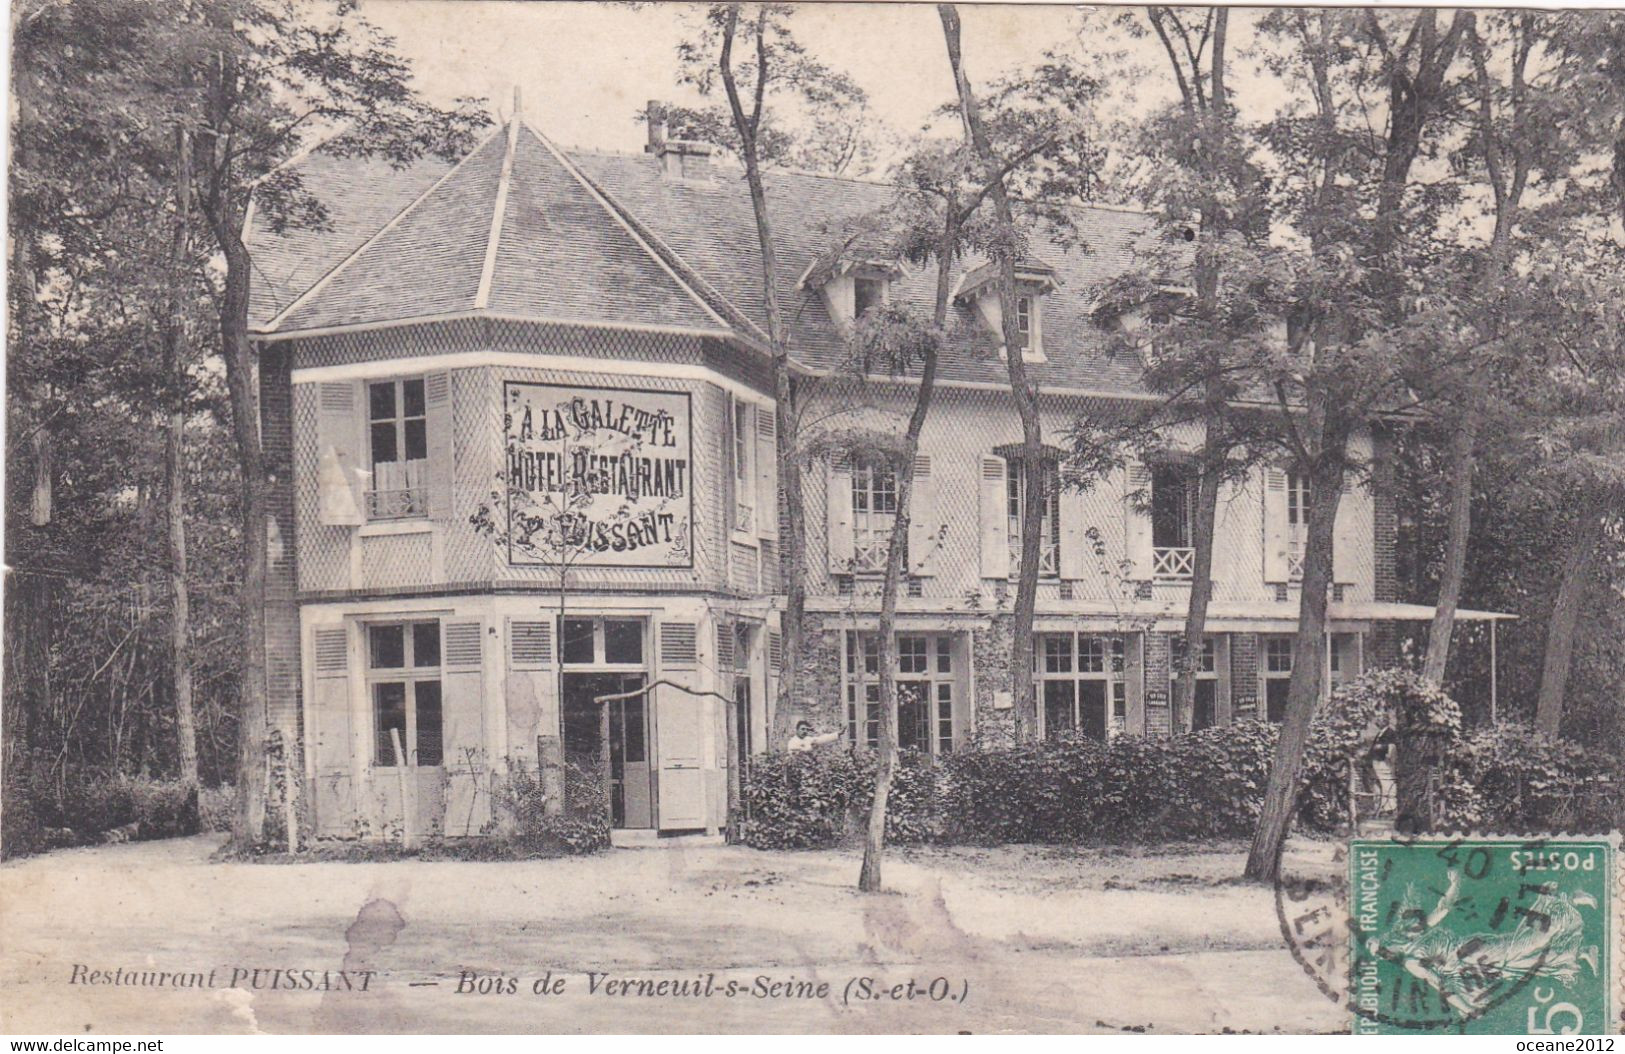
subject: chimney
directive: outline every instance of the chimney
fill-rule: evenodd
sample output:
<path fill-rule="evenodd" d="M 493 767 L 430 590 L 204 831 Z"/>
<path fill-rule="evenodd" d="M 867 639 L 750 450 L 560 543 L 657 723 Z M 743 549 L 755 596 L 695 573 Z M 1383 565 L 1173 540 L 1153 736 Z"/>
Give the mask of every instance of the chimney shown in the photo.
<path fill-rule="evenodd" d="M 702 181 L 710 179 L 710 159 L 712 151 L 710 144 L 692 140 L 668 138 L 669 124 L 665 105 L 657 100 L 649 100 L 645 112 L 648 134 L 645 151 L 655 155 L 659 161 L 663 178 L 677 180 Z"/>
<path fill-rule="evenodd" d="M 664 141 L 657 150 L 663 176 L 668 179 L 691 181 L 704 181 L 710 179 L 710 157 L 713 149 L 710 144 L 692 140 L 670 139 Z"/>
<path fill-rule="evenodd" d="M 658 154 L 665 143 L 667 126 L 664 106 L 657 100 L 649 100 L 645 113 L 648 136 L 648 141 L 645 148 L 646 152 Z"/>

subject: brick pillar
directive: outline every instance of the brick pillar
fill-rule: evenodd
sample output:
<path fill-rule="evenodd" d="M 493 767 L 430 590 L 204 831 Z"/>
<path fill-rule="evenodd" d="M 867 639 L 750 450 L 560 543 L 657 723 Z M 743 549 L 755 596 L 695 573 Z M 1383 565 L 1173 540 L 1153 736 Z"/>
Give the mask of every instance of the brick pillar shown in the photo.
<path fill-rule="evenodd" d="M 1145 704 L 1145 730 L 1147 737 L 1166 738 L 1172 734 L 1172 722 L 1170 692 L 1170 633 L 1153 631 L 1145 634 L 1144 686 Z"/>
<path fill-rule="evenodd" d="M 266 582 L 267 720 L 270 731 L 279 733 L 283 747 L 282 762 L 294 792 L 295 808 L 304 808 L 300 787 L 304 770 L 301 716 L 301 667 L 298 608 L 296 601 L 296 556 L 293 499 L 293 426 L 291 372 L 292 349 L 288 341 L 260 345 L 260 388 L 261 430 L 268 484 L 267 500 L 269 543 Z M 283 829 L 283 801 L 275 797 L 268 804 L 273 829 Z M 308 809 L 299 825 L 306 836 L 310 830 Z"/>
<path fill-rule="evenodd" d="M 999 614 L 992 617 L 986 625 L 977 625 L 972 634 L 971 650 L 976 689 L 975 708 L 975 739 L 977 746 L 1012 746 L 1015 741 L 1013 706 L 999 706 L 1000 698 L 1007 701 L 1012 698 L 1013 684 L 1010 665 L 1012 618 L 1009 614 Z"/>
<path fill-rule="evenodd" d="M 1395 444 L 1386 429 L 1378 428 L 1373 437 L 1374 575 L 1374 600 L 1378 602 L 1398 601 L 1397 546 L 1398 529 L 1397 490 L 1393 461 Z M 1373 633 L 1367 667 L 1392 666 L 1398 662 L 1398 637 L 1395 626 L 1388 622 L 1378 622 Z"/>
<path fill-rule="evenodd" d="M 1258 652 L 1258 635 L 1254 633 L 1235 633 L 1230 635 L 1232 721 L 1256 719 L 1259 715 L 1258 684 L 1259 657 Z"/>

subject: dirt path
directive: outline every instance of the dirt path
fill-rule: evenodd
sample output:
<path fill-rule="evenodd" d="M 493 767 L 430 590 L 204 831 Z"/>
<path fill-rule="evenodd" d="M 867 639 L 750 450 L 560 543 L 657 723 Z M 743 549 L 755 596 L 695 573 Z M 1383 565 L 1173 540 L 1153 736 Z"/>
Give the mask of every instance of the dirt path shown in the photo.
<path fill-rule="evenodd" d="M 1229 881 L 1240 869 L 1240 848 L 1181 847 L 1149 853 L 1074 849 L 914 850 L 888 865 L 889 894 L 865 897 L 852 890 L 858 859 L 846 852 L 766 853 L 728 847 L 622 850 L 594 858 L 518 863 L 212 864 L 210 838 L 57 853 L 0 867 L 0 1027 L 9 1032 L 298 1031 L 526 1032 L 531 1031 L 1271 1031 L 1337 1031 L 1346 1020 L 1301 971 L 1281 943 L 1269 890 Z M 201 974 L 215 986 L 201 990 L 75 983 L 76 972 Z M 465 972 L 515 990 L 512 994 L 458 994 Z M 619 981 L 669 982 L 666 995 L 609 994 Z M 1320 867 L 1326 847 L 1310 844 L 1293 849 L 1301 866 Z M 321 985 L 364 980 L 367 991 L 321 991 Z M 699 990 L 710 980 L 710 996 L 668 994 L 682 981 Z M 563 992 L 533 992 L 548 972 Z"/>

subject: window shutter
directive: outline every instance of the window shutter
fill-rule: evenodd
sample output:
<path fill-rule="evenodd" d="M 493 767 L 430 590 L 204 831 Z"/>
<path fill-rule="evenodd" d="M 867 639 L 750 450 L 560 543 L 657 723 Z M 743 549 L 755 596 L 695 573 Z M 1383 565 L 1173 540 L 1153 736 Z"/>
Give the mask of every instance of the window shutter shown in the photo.
<path fill-rule="evenodd" d="M 768 659 L 770 672 L 776 675 L 781 671 L 783 655 L 782 634 L 778 630 L 769 631 L 768 644 Z"/>
<path fill-rule="evenodd" d="M 779 531 L 779 501 L 776 483 L 777 477 L 776 414 L 774 410 L 763 407 L 757 407 L 757 446 L 756 469 L 757 494 L 756 501 L 758 534 L 765 538 L 777 538 Z"/>
<path fill-rule="evenodd" d="M 1142 463 L 1134 462 L 1128 465 L 1125 475 L 1124 510 L 1125 524 L 1125 558 L 1130 566 L 1130 577 L 1135 580 L 1149 580 L 1153 578 L 1153 548 L 1152 523 L 1149 511 L 1140 507 L 1140 503 L 1149 499 L 1152 477 L 1149 467 Z"/>
<path fill-rule="evenodd" d="M 446 667 L 467 667 L 480 665 L 482 648 L 482 625 L 477 621 L 446 622 L 444 632 L 443 660 Z"/>
<path fill-rule="evenodd" d="M 725 541 L 734 528 L 737 515 L 737 484 L 735 458 L 736 432 L 735 415 L 738 407 L 731 394 L 724 396 L 725 408 L 722 432 L 722 466 L 721 475 L 723 484 L 721 488 L 723 504 L 723 537 Z"/>
<path fill-rule="evenodd" d="M 348 634 L 344 627 L 316 628 L 313 633 L 314 669 L 317 677 L 345 677 L 348 673 Z"/>
<path fill-rule="evenodd" d="M 1357 577 L 1356 569 L 1361 546 L 1365 539 L 1374 538 L 1374 529 L 1362 530 L 1362 512 L 1370 506 L 1358 500 L 1352 482 L 1352 473 L 1345 472 L 1343 489 L 1334 521 L 1332 563 L 1334 583 L 1354 583 Z"/>
<path fill-rule="evenodd" d="M 996 456 L 983 456 L 981 460 L 979 484 L 980 557 L 981 578 L 1008 579 L 1010 561 L 1007 516 L 1007 462 Z"/>
<path fill-rule="evenodd" d="M 733 622 L 723 619 L 718 619 L 715 624 L 716 650 L 715 666 L 718 670 L 727 671 L 735 668 L 735 628 Z"/>
<path fill-rule="evenodd" d="M 853 543 L 852 480 L 850 462 L 842 455 L 837 455 L 827 469 L 827 511 L 828 573 L 842 575 L 851 573 L 854 555 Z"/>
<path fill-rule="evenodd" d="M 698 664 L 697 637 L 697 625 L 693 623 L 677 622 L 662 622 L 659 628 L 659 661 L 662 668 L 695 668 Z"/>
<path fill-rule="evenodd" d="M 533 671 L 546 669 L 552 666 L 553 658 L 552 623 L 548 621 L 510 621 L 509 626 L 510 658 L 510 669 L 517 671 Z"/>
<path fill-rule="evenodd" d="M 324 382 L 317 386 L 318 513 L 321 523 L 339 526 L 356 526 L 365 522 L 363 511 L 365 496 L 365 451 L 364 408 L 360 382 Z"/>
<path fill-rule="evenodd" d="M 1268 465 L 1264 470 L 1263 523 L 1263 569 L 1265 583 L 1287 583 L 1289 579 L 1289 545 L 1287 515 L 1287 474 L 1284 469 Z"/>
<path fill-rule="evenodd" d="M 936 488 L 931 469 L 931 458 L 926 455 L 917 455 L 914 460 L 909 516 L 908 556 L 909 564 L 906 573 L 924 577 L 935 574 L 939 553 L 942 525 L 938 518 Z"/>
<path fill-rule="evenodd" d="M 454 445 L 450 377 L 446 371 L 426 374 L 424 381 L 428 466 L 428 509 L 431 519 L 444 521 L 453 518 Z"/>
<path fill-rule="evenodd" d="M 1089 543 L 1085 510 L 1084 496 L 1079 490 L 1062 485 L 1058 497 L 1060 518 L 1059 547 L 1059 577 L 1066 581 L 1083 580 L 1088 565 Z"/>

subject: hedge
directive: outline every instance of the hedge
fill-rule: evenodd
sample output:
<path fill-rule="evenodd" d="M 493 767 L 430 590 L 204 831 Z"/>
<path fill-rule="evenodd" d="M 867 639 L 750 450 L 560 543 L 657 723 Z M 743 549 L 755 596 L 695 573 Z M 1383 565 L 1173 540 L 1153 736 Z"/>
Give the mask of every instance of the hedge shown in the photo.
<path fill-rule="evenodd" d="M 895 844 L 1138 843 L 1201 838 L 1244 838 L 1254 832 L 1280 732 L 1275 724 L 1251 720 L 1162 739 L 1126 735 L 1105 743 L 1082 737 L 951 753 L 935 765 L 917 753 L 904 751 L 888 807 L 887 840 Z M 1606 831 L 1621 824 L 1621 773 L 1610 759 L 1572 743 L 1549 741 L 1518 725 L 1462 733 L 1459 707 L 1445 695 L 1407 671 L 1378 671 L 1342 686 L 1311 728 L 1299 801 L 1298 830 L 1327 833 L 1346 829 L 1350 756 L 1361 756 L 1380 733 L 1400 737 L 1399 747 L 1437 759 L 1437 810 L 1444 828 L 1515 833 Z M 872 753 L 826 750 L 753 757 L 742 781 L 743 840 L 759 848 L 824 848 L 860 836 L 867 822 L 874 772 Z"/>

